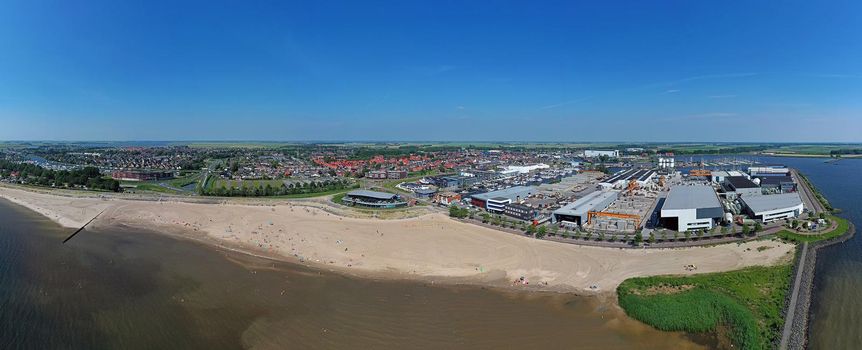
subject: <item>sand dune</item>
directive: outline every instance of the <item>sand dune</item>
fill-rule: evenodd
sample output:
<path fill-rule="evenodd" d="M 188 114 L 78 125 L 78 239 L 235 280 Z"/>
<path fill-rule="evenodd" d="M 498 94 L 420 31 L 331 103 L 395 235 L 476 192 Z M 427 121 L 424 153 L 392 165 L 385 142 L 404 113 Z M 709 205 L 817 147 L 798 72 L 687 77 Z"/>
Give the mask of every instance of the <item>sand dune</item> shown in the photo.
<path fill-rule="evenodd" d="M 481 284 L 506 285 L 524 275 L 531 285 L 516 288 L 537 288 L 592 293 L 612 290 L 626 278 L 662 274 L 689 274 L 683 266 L 694 263 L 698 273 L 731 270 L 753 265 L 767 265 L 788 259 L 794 245 L 775 242 L 755 242 L 707 247 L 671 249 L 620 249 L 578 246 L 522 237 L 452 220 L 439 213 L 409 219 L 387 220 L 342 217 L 317 208 L 293 204 L 281 204 L 272 206 L 232 204 L 203 204 L 64 197 L 0 186 L 0 196 L 34 210 L 65 226 L 79 226 L 106 208 L 105 213 L 93 223 L 98 226 L 119 224 L 184 235 L 251 252 L 348 272 L 359 275 L 456 281 Z M 756 248 L 762 246 L 771 248 L 759 252 Z"/>

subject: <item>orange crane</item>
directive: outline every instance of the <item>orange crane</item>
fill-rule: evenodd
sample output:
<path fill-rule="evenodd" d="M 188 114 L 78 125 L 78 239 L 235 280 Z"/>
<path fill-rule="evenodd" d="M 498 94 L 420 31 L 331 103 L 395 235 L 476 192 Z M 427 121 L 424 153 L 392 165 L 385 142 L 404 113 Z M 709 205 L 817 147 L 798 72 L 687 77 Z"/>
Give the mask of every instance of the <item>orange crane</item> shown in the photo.
<path fill-rule="evenodd" d="M 690 176 L 701 177 L 710 177 L 711 175 L 711 171 L 706 169 L 691 169 L 689 173 Z"/>
<path fill-rule="evenodd" d="M 659 186 L 662 188 L 664 188 L 666 179 L 664 175 L 661 175 L 659 178 Z"/>
<path fill-rule="evenodd" d="M 628 182 L 627 189 L 628 195 L 631 195 L 633 191 L 639 188 L 639 186 L 637 180 L 633 179 L 632 179 Z"/>
<path fill-rule="evenodd" d="M 598 216 L 609 217 L 624 219 L 630 220 L 634 221 L 636 229 L 640 227 L 640 216 L 631 214 L 614 213 L 610 212 L 606 212 L 588 211 L 588 219 L 587 223 L 590 224 L 593 218 Z"/>

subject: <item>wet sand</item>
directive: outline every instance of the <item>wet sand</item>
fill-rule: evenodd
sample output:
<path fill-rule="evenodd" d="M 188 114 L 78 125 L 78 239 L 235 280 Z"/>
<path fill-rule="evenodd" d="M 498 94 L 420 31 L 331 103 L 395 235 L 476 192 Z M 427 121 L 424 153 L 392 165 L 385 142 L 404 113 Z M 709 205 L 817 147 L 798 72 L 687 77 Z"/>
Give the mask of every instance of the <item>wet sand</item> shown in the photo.
<path fill-rule="evenodd" d="M 104 225 L 84 232 L 65 244 L 59 243 L 72 229 L 59 226 L 41 216 L 0 199 L 0 302 L 0 348 L 165 349 L 357 349 L 514 349 L 535 348 L 558 349 L 703 349 L 683 334 L 660 332 L 626 317 L 612 298 L 541 292 L 526 293 L 502 289 L 411 281 L 358 278 L 252 256 L 145 230 Z"/>

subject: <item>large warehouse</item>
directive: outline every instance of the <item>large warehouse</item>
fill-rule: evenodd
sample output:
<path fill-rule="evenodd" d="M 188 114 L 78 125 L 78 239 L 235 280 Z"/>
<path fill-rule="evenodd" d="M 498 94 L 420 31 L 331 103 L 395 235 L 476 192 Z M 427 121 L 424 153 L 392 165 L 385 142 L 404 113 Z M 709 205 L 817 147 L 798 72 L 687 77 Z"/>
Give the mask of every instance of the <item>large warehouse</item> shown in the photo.
<path fill-rule="evenodd" d="M 754 177 L 771 176 L 786 176 L 790 174 L 790 169 L 783 165 L 777 164 L 771 165 L 762 165 L 750 166 L 748 169 L 750 175 Z"/>
<path fill-rule="evenodd" d="M 664 227 L 682 232 L 695 229 L 712 229 L 717 221 L 721 220 L 724 211 L 715 192 L 711 186 L 703 185 L 685 185 L 672 187 L 661 209 L 661 222 Z"/>
<path fill-rule="evenodd" d="M 471 203 L 478 207 L 484 208 L 488 211 L 502 213 L 504 210 L 505 205 L 512 203 L 520 203 L 535 192 L 535 188 L 527 186 L 517 186 L 500 190 L 477 194 L 471 196 Z"/>
<path fill-rule="evenodd" d="M 639 186 L 646 186 L 654 177 L 656 175 L 656 171 L 651 169 L 645 169 L 634 168 L 620 171 L 601 181 L 599 185 L 606 189 L 615 188 L 623 188 L 627 185 L 629 181 L 634 180 L 638 183 Z"/>
<path fill-rule="evenodd" d="M 741 198 L 745 205 L 746 210 L 751 217 L 766 223 L 787 218 L 794 218 L 799 216 L 802 212 L 804 207 L 801 199 L 797 192 L 789 193 L 744 197 Z"/>
<path fill-rule="evenodd" d="M 587 216 L 590 211 L 601 211 L 605 209 L 619 197 L 619 191 L 595 191 L 581 198 L 554 211 L 552 217 L 553 222 L 565 223 L 579 225 L 587 221 Z"/>

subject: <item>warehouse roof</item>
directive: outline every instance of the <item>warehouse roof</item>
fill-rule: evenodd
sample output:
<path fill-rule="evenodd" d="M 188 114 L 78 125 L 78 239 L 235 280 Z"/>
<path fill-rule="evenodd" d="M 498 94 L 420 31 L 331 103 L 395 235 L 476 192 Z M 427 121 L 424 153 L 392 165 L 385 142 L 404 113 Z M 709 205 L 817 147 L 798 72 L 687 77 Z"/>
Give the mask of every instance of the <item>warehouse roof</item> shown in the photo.
<path fill-rule="evenodd" d="M 654 170 L 649 169 L 645 169 L 631 168 L 633 169 L 623 170 L 618 172 L 614 174 L 609 178 L 601 182 L 606 183 L 613 184 L 619 181 L 628 181 L 633 179 L 639 181 L 646 181 L 657 172 Z"/>
<path fill-rule="evenodd" d="M 380 200 L 389 200 L 394 199 L 398 196 L 395 194 L 375 191 L 365 190 L 355 190 L 347 193 L 348 196 L 355 197 L 365 197 L 372 198 Z"/>
<path fill-rule="evenodd" d="M 779 185 L 785 183 L 794 183 L 794 182 L 791 176 L 766 176 L 761 179 L 761 185 Z"/>
<path fill-rule="evenodd" d="M 482 193 L 476 194 L 471 197 L 481 200 L 486 200 L 501 197 L 505 199 L 514 199 L 517 197 L 524 199 L 535 191 L 534 187 L 524 186 L 515 186 L 510 188 Z"/>
<path fill-rule="evenodd" d="M 672 187 L 663 205 L 662 210 L 700 209 L 722 207 L 712 187 L 705 185 L 688 185 L 686 186 L 676 186 Z"/>
<path fill-rule="evenodd" d="M 582 216 L 586 215 L 588 211 L 597 211 L 602 209 L 618 198 L 619 191 L 595 191 L 585 196 L 554 211 L 553 214 L 576 216 Z"/>
<path fill-rule="evenodd" d="M 755 188 L 760 187 L 749 179 L 743 176 L 730 176 L 725 178 L 725 181 L 729 183 L 732 187 L 736 189 L 747 188 Z"/>
<path fill-rule="evenodd" d="M 771 195 L 753 196 L 745 198 L 742 198 L 746 206 L 755 213 L 758 213 L 775 210 L 791 208 L 802 204 L 801 198 L 799 197 L 798 193 L 794 192 L 792 193 L 777 194 Z"/>

